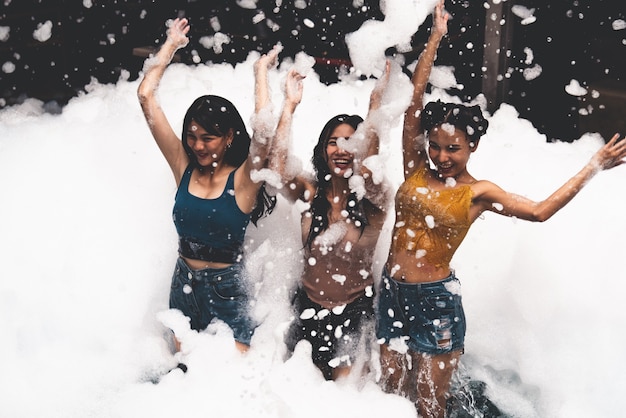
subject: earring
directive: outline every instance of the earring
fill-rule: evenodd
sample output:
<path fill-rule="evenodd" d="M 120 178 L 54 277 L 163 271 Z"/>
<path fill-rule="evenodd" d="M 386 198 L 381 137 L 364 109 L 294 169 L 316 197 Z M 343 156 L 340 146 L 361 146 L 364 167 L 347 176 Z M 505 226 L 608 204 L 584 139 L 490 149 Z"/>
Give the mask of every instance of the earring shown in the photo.
<path fill-rule="evenodd" d="M 231 148 L 232 143 L 228 142 L 230 143 L 227 143 L 227 148 Z"/>

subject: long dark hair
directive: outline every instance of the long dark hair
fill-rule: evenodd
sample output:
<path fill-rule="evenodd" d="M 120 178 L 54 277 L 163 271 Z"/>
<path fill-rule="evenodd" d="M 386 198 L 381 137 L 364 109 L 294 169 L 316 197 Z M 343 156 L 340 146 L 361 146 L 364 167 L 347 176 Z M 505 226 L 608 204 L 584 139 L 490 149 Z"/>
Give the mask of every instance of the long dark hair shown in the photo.
<path fill-rule="evenodd" d="M 331 134 L 340 125 L 348 123 L 355 131 L 359 124 L 363 122 L 363 118 L 357 115 L 340 114 L 330 119 L 323 128 L 313 152 L 312 161 L 315 170 L 317 183 L 317 189 L 309 210 L 311 217 L 311 224 L 306 242 L 306 246 L 310 247 L 316 237 L 328 228 L 329 224 L 329 213 L 331 205 L 326 196 L 329 187 L 331 183 L 332 174 L 326 160 L 326 147 Z M 362 232 L 368 222 L 363 206 L 363 202 L 358 200 L 355 193 L 351 193 L 348 197 L 346 205 L 346 210 L 350 219 L 356 224 L 360 226 Z"/>
<path fill-rule="evenodd" d="M 434 127 L 447 123 L 452 125 L 466 133 L 469 140 L 475 143 L 477 143 L 481 136 L 485 134 L 488 127 L 489 123 L 484 117 L 480 107 L 478 105 L 470 106 L 466 106 L 462 104 L 446 103 L 439 101 L 427 103 L 421 115 L 422 127 L 427 134 Z"/>
<path fill-rule="evenodd" d="M 185 139 L 187 129 L 193 120 L 212 135 L 224 136 L 232 129 L 233 137 L 231 145 L 224 154 L 224 163 L 234 167 L 239 167 L 248 157 L 251 140 L 241 116 L 235 106 L 228 100 L 222 97 L 213 95 L 206 95 L 197 98 L 188 109 L 185 115 L 183 123 L 182 144 L 193 168 L 200 168 L 196 157 Z M 255 207 L 251 214 L 251 221 L 256 225 L 258 220 L 263 216 L 272 212 L 276 203 L 276 197 L 268 194 L 263 183 L 257 195 Z"/>

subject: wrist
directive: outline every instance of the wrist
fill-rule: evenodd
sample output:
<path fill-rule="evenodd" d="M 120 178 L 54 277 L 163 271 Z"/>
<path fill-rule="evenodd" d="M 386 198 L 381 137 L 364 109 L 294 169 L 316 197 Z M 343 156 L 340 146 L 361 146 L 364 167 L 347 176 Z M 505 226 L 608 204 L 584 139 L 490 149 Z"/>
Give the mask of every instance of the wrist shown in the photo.
<path fill-rule="evenodd" d="M 262 65 L 255 65 L 253 66 L 255 74 L 258 76 L 265 76 L 268 74 L 268 70 L 266 66 Z"/>
<path fill-rule="evenodd" d="M 299 103 L 300 102 L 294 101 L 289 100 L 285 102 L 285 111 L 289 112 L 290 113 L 294 113 Z"/>
<path fill-rule="evenodd" d="M 447 32 L 440 32 L 436 30 L 433 29 L 432 33 L 431 31 L 430 39 L 432 39 L 438 42 L 439 42 L 443 39 Z"/>
<path fill-rule="evenodd" d="M 592 158 L 583 168 L 580 173 L 584 179 L 584 183 L 588 181 L 598 173 L 604 169 L 603 165 L 595 158 Z"/>

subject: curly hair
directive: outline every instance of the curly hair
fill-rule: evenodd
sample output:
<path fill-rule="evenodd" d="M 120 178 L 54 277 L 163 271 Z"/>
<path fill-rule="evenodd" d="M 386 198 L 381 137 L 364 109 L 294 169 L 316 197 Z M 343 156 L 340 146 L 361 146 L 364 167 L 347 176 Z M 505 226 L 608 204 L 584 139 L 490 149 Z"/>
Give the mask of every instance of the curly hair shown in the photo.
<path fill-rule="evenodd" d="M 459 129 L 464 131 L 470 141 L 476 142 L 486 133 L 489 123 L 484 117 L 480 107 L 478 105 L 470 106 L 466 106 L 462 104 L 448 103 L 438 101 L 427 103 L 422 112 L 421 117 L 422 128 L 427 133 L 434 127 L 447 123 L 452 125 Z"/>

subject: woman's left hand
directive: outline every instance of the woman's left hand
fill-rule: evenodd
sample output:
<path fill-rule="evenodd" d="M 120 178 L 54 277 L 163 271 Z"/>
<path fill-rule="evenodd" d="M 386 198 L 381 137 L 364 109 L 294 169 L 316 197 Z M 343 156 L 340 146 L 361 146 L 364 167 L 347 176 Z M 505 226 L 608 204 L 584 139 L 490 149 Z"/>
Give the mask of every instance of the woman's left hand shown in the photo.
<path fill-rule="evenodd" d="M 624 158 L 626 158 L 626 140 L 623 138 L 620 139 L 620 134 L 615 134 L 608 143 L 599 150 L 592 158 L 591 163 L 593 164 L 602 170 L 607 170 L 625 163 Z"/>
<path fill-rule="evenodd" d="M 445 10 L 444 5 L 444 0 L 441 0 L 436 6 L 433 15 L 433 31 L 437 33 L 442 37 L 448 32 L 447 23 L 451 15 Z"/>
<path fill-rule="evenodd" d="M 303 92 L 303 85 L 302 80 L 306 77 L 302 75 L 296 70 L 292 68 L 288 73 L 285 84 L 285 100 L 290 103 L 294 105 L 298 105 L 301 101 Z"/>
<path fill-rule="evenodd" d="M 385 90 L 389 82 L 391 70 L 391 64 L 389 60 L 386 60 L 385 66 L 385 70 L 381 77 L 377 81 L 374 88 L 371 93 L 370 98 L 369 110 L 372 111 L 380 108 Z"/>

